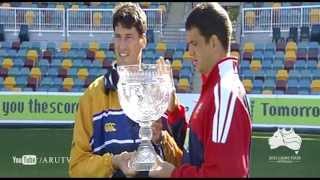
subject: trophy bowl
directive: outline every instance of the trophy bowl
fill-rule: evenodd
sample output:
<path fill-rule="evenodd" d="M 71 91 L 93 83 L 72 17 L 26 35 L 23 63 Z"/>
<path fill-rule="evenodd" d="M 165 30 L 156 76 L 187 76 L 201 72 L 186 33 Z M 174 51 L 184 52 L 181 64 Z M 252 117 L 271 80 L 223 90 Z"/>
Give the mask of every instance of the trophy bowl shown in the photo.
<path fill-rule="evenodd" d="M 129 118 L 138 123 L 140 127 L 139 134 L 141 141 L 134 157 L 129 162 L 128 166 L 138 171 L 148 171 L 156 166 L 155 163 L 157 155 L 151 143 L 152 135 L 152 131 L 151 127 L 152 123 L 160 118 L 164 114 L 168 107 L 169 103 L 169 99 L 174 86 L 173 85 L 171 66 L 167 64 L 151 64 L 129 65 L 121 65 L 116 68 L 119 74 L 118 93 L 120 103 L 123 110 Z"/>

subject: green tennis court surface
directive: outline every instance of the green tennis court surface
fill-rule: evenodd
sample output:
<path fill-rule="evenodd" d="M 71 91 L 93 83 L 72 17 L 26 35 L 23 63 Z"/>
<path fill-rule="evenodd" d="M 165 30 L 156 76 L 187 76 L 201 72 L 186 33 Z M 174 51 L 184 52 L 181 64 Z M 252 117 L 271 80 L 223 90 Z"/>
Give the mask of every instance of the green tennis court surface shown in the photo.
<path fill-rule="evenodd" d="M 68 177 L 68 162 L 72 133 L 72 129 L 68 128 L 0 128 L 0 177 Z M 320 135 L 313 135 L 299 134 L 302 139 L 302 144 L 298 154 L 286 147 L 282 146 L 276 149 L 271 150 L 268 143 L 268 139 L 273 133 L 254 132 L 253 136 L 251 158 L 251 177 L 320 177 Z"/>

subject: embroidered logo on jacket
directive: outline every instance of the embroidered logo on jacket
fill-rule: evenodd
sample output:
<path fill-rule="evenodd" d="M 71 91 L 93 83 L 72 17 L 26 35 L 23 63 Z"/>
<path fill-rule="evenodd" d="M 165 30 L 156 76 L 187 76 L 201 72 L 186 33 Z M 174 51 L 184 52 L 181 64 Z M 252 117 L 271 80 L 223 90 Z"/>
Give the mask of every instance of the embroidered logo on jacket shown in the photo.
<path fill-rule="evenodd" d="M 106 132 L 112 132 L 116 131 L 115 125 L 117 124 L 110 122 L 108 123 L 106 123 L 104 127 Z"/>

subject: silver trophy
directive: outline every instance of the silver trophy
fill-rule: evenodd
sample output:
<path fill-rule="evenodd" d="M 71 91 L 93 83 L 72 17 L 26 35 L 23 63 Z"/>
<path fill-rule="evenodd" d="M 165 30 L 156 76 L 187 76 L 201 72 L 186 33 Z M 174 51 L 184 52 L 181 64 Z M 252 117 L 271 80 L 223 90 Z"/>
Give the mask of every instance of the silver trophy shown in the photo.
<path fill-rule="evenodd" d="M 170 63 L 160 64 L 123 65 L 119 65 L 117 68 L 119 74 L 118 93 L 121 106 L 127 116 L 139 124 L 140 127 L 139 134 L 141 142 L 134 157 L 129 162 L 128 166 L 138 171 L 148 171 L 152 168 L 155 168 L 155 163 L 157 155 L 151 143 L 152 135 L 152 131 L 151 127 L 152 123 L 160 118 L 168 108 L 170 95 L 174 87 L 173 84 L 172 73 Z"/>

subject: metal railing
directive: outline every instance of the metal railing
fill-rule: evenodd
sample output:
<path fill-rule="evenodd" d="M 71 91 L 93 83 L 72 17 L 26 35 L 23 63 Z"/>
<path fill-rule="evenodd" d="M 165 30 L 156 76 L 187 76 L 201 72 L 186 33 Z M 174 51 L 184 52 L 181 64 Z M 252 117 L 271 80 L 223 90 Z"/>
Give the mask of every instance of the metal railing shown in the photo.
<path fill-rule="evenodd" d="M 64 34 L 65 30 L 65 17 L 64 19 L 65 9 L 47 8 L 32 8 L 10 7 L 0 7 L 0 24 L 3 24 L 4 30 L 11 32 L 17 32 L 20 30 L 20 26 L 25 24 L 29 26 L 29 32 L 38 32 L 40 33 L 45 32 L 60 32 Z"/>
<path fill-rule="evenodd" d="M 82 33 L 88 33 L 92 36 L 92 33 L 109 33 L 113 32 L 112 21 L 112 15 L 113 9 L 67 9 L 66 17 L 67 21 L 67 31 L 68 35 L 73 32 Z M 163 21 L 162 23 L 163 15 L 161 9 L 144 9 L 147 15 L 147 19 L 148 29 L 152 29 L 156 32 L 162 32 L 162 27 Z"/>
<path fill-rule="evenodd" d="M 11 32 L 20 32 L 20 26 L 26 24 L 30 32 L 39 32 L 40 34 L 44 32 L 61 32 L 63 36 L 67 33 L 67 37 L 71 33 L 77 32 L 78 33 L 88 33 L 92 35 L 92 33 L 105 33 L 113 31 L 112 24 L 112 9 L 74 9 L 70 8 L 66 9 L 52 8 L 32 8 L 10 7 L 0 7 L 0 24 L 3 24 L 4 30 Z M 152 29 L 156 32 L 162 33 L 163 19 L 163 14 L 161 9 L 144 9 L 147 15 L 148 29 Z"/>
<path fill-rule="evenodd" d="M 280 30 L 285 32 L 290 30 L 289 29 L 294 26 L 297 27 L 307 26 L 311 27 L 311 25 L 316 24 L 320 24 L 320 5 L 316 5 L 312 6 L 301 6 L 279 7 L 253 8 L 242 8 L 242 35 L 248 33 L 267 32 L 272 33 L 272 27 L 280 27 Z"/>

